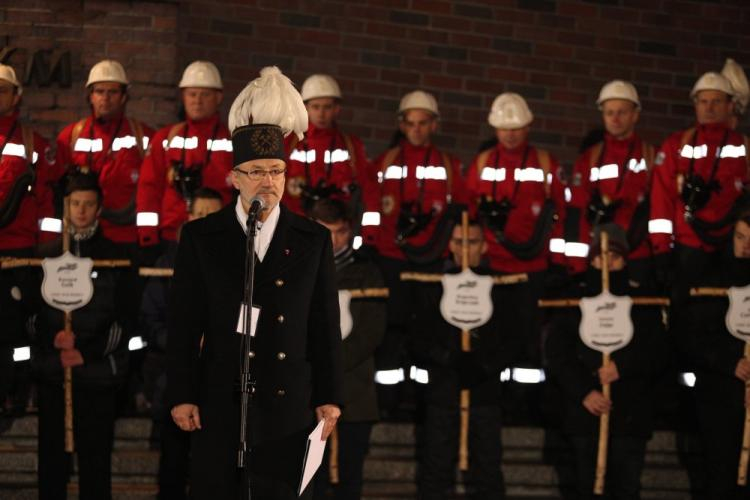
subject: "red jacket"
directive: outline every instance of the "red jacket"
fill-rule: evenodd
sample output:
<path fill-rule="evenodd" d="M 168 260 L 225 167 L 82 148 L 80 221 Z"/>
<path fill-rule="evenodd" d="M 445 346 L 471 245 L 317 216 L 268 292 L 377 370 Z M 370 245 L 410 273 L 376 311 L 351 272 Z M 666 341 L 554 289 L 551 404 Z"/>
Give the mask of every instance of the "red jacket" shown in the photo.
<path fill-rule="evenodd" d="M 26 125 L 22 125 L 18 119 L 18 114 L 14 112 L 12 116 L 0 117 L 0 145 L 4 144 L 0 158 L 0 207 L 5 208 L 11 191 L 18 178 L 27 171 L 29 166 L 27 158 L 25 141 L 33 148 L 32 159 L 36 177 L 31 190 L 24 192 L 15 216 L 12 221 L 0 229 L 0 250 L 28 248 L 35 246 L 39 238 L 44 239 L 44 235 L 40 234 L 40 224 L 43 218 L 54 216 L 51 186 L 54 162 L 48 142 Z M 54 238 L 55 233 L 47 233 L 47 239 Z M 12 136 L 7 136 L 13 128 Z M 26 135 L 24 140 L 24 130 Z"/>
<path fill-rule="evenodd" d="M 413 146 L 407 141 L 402 141 L 397 147 L 389 150 L 379 156 L 371 166 L 370 182 L 364 187 L 366 212 L 363 217 L 362 234 L 365 242 L 375 246 L 381 255 L 400 260 L 407 260 L 406 255 L 395 241 L 397 234 L 397 224 L 402 205 L 406 202 L 418 202 L 421 196 L 419 207 L 424 214 L 433 211 L 432 218 L 423 230 L 405 240 L 412 246 L 422 246 L 430 240 L 439 219 L 449 203 L 467 203 L 467 197 L 461 173 L 460 161 L 455 157 L 442 152 L 436 146 L 420 147 Z M 445 165 L 447 159 L 451 166 Z"/>
<path fill-rule="evenodd" d="M 285 141 L 285 148 L 289 157 L 287 164 L 286 192 L 281 201 L 292 211 L 303 215 L 302 200 L 302 186 L 316 187 L 321 180 L 327 185 L 336 187 L 344 192 L 338 196 L 347 201 L 349 197 L 349 186 L 353 183 L 357 183 L 361 189 L 368 166 L 363 144 L 358 137 L 341 132 L 338 128 L 320 129 L 310 123 L 304 139 L 299 142 L 294 134 L 290 134 Z"/>
<path fill-rule="evenodd" d="M 558 161 L 547 153 L 525 144 L 511 151 L 499 144 L 495 147 L 484 151 L 473 160 L 466 174 L 466 184 L 475 208 L 481 199 L 496 201 L 506 200 L 512 204 L 504 229 L 504 233 L 508 240 L 515 243 L 523 243 L 531 239 L 544 203 L 549 197 L 553 202 L 558 214 L 563 208 L 562 194 L 563 190 L 559 173 L 560 167 Z M 490 259 L 490 266 L 497 271 L 510 273 L 533 272 L 541 271 L 547 268 L 549 257 L 549 235 L 545 240 L 538 255 L 532 259 L 524 260 L 517 257 L 497 239 L 493 231 L 485 226 L 485 237 L 488 244 L 488 255 Z M 553 234 L 560 232 L 555 224 Z"/>
<path fill-rule="evenodd" d="M 190 170 L 200 168 L 201 186 L 213 189 L 220 193 L 225 205 L 231 200 L 233 188 L 230 175 L 233 165 L 231 136 L 227 127 L 220 122 L 218 114 L 201 121 L 187 121 L 165 127 L 156 133 L 142 165 L 137 196 L 138 228 L 139 239 L 141 246 L 149 246 L 158 243 L 160 238 L 165 240 L 176 241 L 178 228 L 187 220 L 187 204 L 173 183 L 173 166 L 181 162 Z"/>
<path fill-rule="evenodd" d="M 640 222 L 633 219 L 637 206 L 649 196 L 650 173 L 654 157 L 654 148 L 635 134 L 624 140 L 619 140 L 607 133 L 603 141 L 588 148 L 576 161 L 569 185 L 569 198 L 566 214 L 567 223 L 564 237 L 566 245 L 575 244 L 589 245 L 591 237 L 591 224 L 588 217 L 588 207 L 592 197 L 597 193 L 615 206 L 612 222 L 619 224 L 626 232 L 631 229 L 631 224 Z M 585 271 L 588 265 L 588 259 L 573 251 L 566 254 L 569 271 L 576 273 Z M 651 253 L 649 241 L 645 238 L 637 248 L 631 249 L 628 259 L 637 259 L 649 257 Z M 647 223 L 648 216 L 646 212 L 643 224 Z"/>
<path fill-rule="evenodd" d="M 90 117 L 68 125 L 60 133 L 57 138 L 57 177 L 61 176 L 77 168 L 97 174 L 103 194 L 103 212 L 100 222 L 105 237 L 117 243 L 135 243 L 137 239 L 136 221 L 128 224 L 116 223 L 107 216 L 107 210 L 130 212 L 134 215 L 136 190 L 143 158 L 149 142 L 154 133 L 153 129 L 135 120 L 121 115 L 107 121 L 97 120 Z"/>
<path fill-rule="evenodd" d="M 745 141 L 742 135 L 720 124 L 703 125 L 673 134 L 662 145 L 655 158 L 651 194 L 651 212 L 649 224 L 649 231 L 654 253 L 661 254 L 671 251 L 672 242 L 709 252 L 715 250 L 716 246 L 702 240 L 685 218 L 685 205 L 681 197 L 682 188 L 689 174 L 692 159 L 692 171 L 707 182 L 716 181 L 719 188 L 712 192 L 707 203 L 695 212 L 696 217 L 707 222 L 718 222 L 729 213 L 748 180 L 747 173 L 748 167 Z M 725 234 L 731 230 L 732 222 L 728 222 L 723 228 L 711 234 Z M 724 141 L 715 174 L 712 180 L 712 171 L 717 159 L 717 153 Z"/>

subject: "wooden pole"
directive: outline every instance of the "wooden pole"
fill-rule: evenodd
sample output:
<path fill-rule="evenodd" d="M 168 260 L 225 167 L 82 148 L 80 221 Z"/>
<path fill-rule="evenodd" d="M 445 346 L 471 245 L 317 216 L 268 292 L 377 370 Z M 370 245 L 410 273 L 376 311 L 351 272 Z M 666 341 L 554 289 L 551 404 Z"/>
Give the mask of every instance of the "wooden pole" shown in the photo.
<path fill-rule="evenodd" d="M 557 308 L 576 307 L 580 304 L 580 299 L 540 299 L 537 305 L 541 308 Z M 633 305 L 644 306 L 669 306 L 670 302 L 668 298 L 662 297 L 633 297 L 632 300 Z"/>
<path fill-rule="evenodd" d="M 433 283 L 441 282 L 443 274 L 408 272 L 402 272 L 399 277 L 403 281 L 411 281 Z M 528 275 L 525 273 L 517 273 L 519 274 L 498 275 L 493 277 L 493 285 L 505 285 L 521 283 L 528 281 Z"/>
<path fill-rule="evenodd" d="M 742 445 L 739 464 L 737 484 L 744 487 L 747 483 L 748 462 L 750 458 L 750 409 L 746 405 Z M 744 355 L 746 359 L 750 360 L 750 343 L 745 343 Z M 748 394 L 750 391 L 750 382 L 746 382 L 745 389 L 745 401 L 748 401 Z"/>
<path fill-rule="evenodd" d="M 329 468 L 329 479 L 331 484 L 339 484 L 339 442 L 337 429 L 335 426 L 330 436 L 330 445 Z"/>
<path fill-rule="evenodd" d="M 595 475 L 594 493 L 598 495 L 603 494 L 606 474 L 608 445 L 609 411 L 600 415 L 599 437 L 597 453 L 597 459 Z M 605 231 L 601 231 L 601 238 L 602 292 L 609 292 L 610 285 L 609 268 L 609 254 L 608 235 Z M 610 384 L 606 383 L 602 387 L 603 394 L 606 399 L 610 400 L 611 391 Z M 610 362 L 610 357 L 608 353 L 603 353 L 602 362 L 602 367 L 607 368 Z"/>
<path fill-rule="evenodd" d="M 467 388 L 460 391 L 460 423 L 459 446 L 459 470 L 464 471 L 468 471 L 469 461 L 468 441 L 470 398 L 470 392 Z M 465 210 L 462 214 L 462 271 L 469 269 L 468 222 L 468 214 Z M 471 343 L 470 332 L 467 330 L 462 330 L 461 337 L 461 348 L 463 352 L 470 352 L 471 348 Z"/>
<path fill-rule="evenodd" d="M 64 396 L 65 412 L 64 417 L 65 439 L 65 451 L 68 453 L 73 453 L 75 448 L 74 442 L 73 423 L 72 367 L 64 367 Z M 68 252 L 70 248 L 69 219 L 69 199 L 67 196 L 64 200 L 62 236 L 63 253 Z M 69 311 L 64 311 L 64 330 L 67 335 L 72 334 L 72 313 Z"/>

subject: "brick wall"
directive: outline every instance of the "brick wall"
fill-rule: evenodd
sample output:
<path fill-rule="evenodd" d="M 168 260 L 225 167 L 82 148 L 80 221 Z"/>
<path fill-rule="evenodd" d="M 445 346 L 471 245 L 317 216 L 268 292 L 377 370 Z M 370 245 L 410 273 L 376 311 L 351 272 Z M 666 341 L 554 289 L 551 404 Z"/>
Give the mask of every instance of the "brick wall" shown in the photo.
<path fill-rule="evenodd" d="M 53 54 L 45 51 L 68 51 L 70 55 L 71 82 L 67 88 L 55 81 L 44 87 L 36 77 L 25 88 L 22 104 L 22 116 L 34 124 L 36 129 L 51 140 L 63 126 L 89 114 L 84 87 L 90 67 L 101 59 L 110 58 L 119 60 L 124 66 L 131 82 L 128 112 L 149 124 L 164 124 L 174 119 L 177 96 L 173 83 L 177 69 L 177 1 L 166 1 L 0 0 L 0 47 L 17 47 L 6 62 L 15 68 L 19 78 L 23 78 L 30 58 L 37 52 L 47 64 Z"/>
<path fill-rule="evenodd" d="M 372 157 L 385 147 L 395 127 L 395 112 L 401 94 L 420 87 L 437 95 L 443 117 L 438 141 L 468 161 L 481 141 L 493 134 L 485 119 L 494 95 L 510 89 L 525 96 L 536 116 L 532 138 L 571 164 L 583 134 L 600 123 L 594 103 L 601 84 L 612 78 L 629 78 L 637 85 L 644 105 L 640 130 L 647 139 L 657 143 L 671 131 L 690 125 L 693 116 L 687 94 L 700 72 L 720 69 L 726 57 L 733 57 L 750 69 L 750 6 L 744 0 L 690 1 L 664 0 L 483 0 L 463 1 L 425 0 L 216 0 L 124 1 L 0 0 L 0 45 L 23 47 L 9 59 L 16 68 L 24 68 L 29 50 L 58 48 L 72 51 L 72 88 L 30 86 L 24 98 L 24 114 L 36 122 L 49 137 L 62 125 L 87 112 L 82 89 L 89 66 L 105 56 L 123 61 L 133 82 L 130 112 L 155 126 L 173 121 L 178 107 L 175 85 L 184 66 L 195 58 L 215 61 L 226 81 L 224 113 L 239 89 L 265 65 L 277 64 L 299 84 L 312 72 L 328 72 L 338 79 L 345 95 L 342 126 L 362 136 Z M 746 132 L 750 118 L 743 123 Z"/>

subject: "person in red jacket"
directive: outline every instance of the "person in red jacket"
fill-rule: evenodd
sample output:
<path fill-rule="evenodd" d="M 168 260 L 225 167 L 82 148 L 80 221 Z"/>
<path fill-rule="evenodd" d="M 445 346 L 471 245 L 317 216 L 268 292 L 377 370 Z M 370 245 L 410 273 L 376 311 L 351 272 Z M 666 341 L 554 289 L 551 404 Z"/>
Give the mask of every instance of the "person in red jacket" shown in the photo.
<path fill-rule="evenodd" d="M 92 172 L 96 174 L 103 193 L 103 203 L 101 225 L 104 236 L 115 243 L 137 245 L 137 235 L 135 213 L 136 188 L 140 173 L 141 163 L 153 132 L 151 128 L 126 115 L 129 81 L 122 65 L 114 60 L 102 60 L 91 68 L 86 85 L 91 115 L 65 127 L 57 137 L 57 176 L 80 172 L 85 173 Z"/>
<path fill-rule="evenodd" d="M 431 94 L 418 90 L 404 95 L 399 105 L 399 140 L 393 147 L 382 154 L 371 164 L 370 185 L 365 191 L 366 210 L 362 219 L 362 232 L 365 243 L 374 247 L 378 254 L 376 261 L 381 269 L 390 292 L 388 303 L 388 324 L 384 340 L 376 354 L 376 381 L 381 384 L 378 388 L 381 410 L 386 414 L 394 410 L 398 402 L 398 390 L 388 390 L 385 386 L 394 386 L 404 379 L 404 368 L 410 369 L 405 347 L 406 324 L 411 304 L 409 289 L 400 279 L 401 272 L 408 269 L 424 269 L 435 265 L 447 252 L 447 245 L 455 222 L 454 205 L 467 201 L 459 160 L 435 146 L 432 140 L 438 126 L 439 114 L 436 100 Z"/>
<path fill-rule="evenodd" d="M 729 127 L 734 105 L 733 90 L 729 81 L 720 74 L 710 72 L 703 75 L 696 83 L 691 93 L 694 102 L 697 122 L 693 127 L 673 134 L 663 143 L 655 158 L 652 184 L 650 220 L 648 226 L 652 247 L 658 261 L 658 272 L 665 274 L 670 265 L 674 266 L 675 275 L 684 285 L 691 275 L 698 275 L 706 264 L 707 256 L 723 245 L 731 235 L 731 230 L 737 202 L 746 188 L 748 164 L 744 137 Z M 670 253 L 674 257 L 670 264 Z"/>
<path fill-rule="evenodd" d="M 232 188 L 230 176 L 232 168 L 232 143 L 228 128 L 219 118 L 218 109 L 223 97 L 223 84 L 218 70 L 213 63 L 205 61 L 195 61 L 186 68 L 179 85 L 186 117 L 185 121 L 164 127 L 156 133 L 144 160 L 137 195 L 137 222 L 140 246 L 151 247 L 161 242 L 176 243 L 178 229 L 187 219 L 194 192 L 201 187 L 208 187 L 220 192 L 225 206 L 232 198 Z"/>
<path fill-rule="evenodd" d="M 605 131 L 604 139 L 588 148 L 577 159 L 571 176 L 565 226 L 565 251 L 569 273 L 583 273 L 588 267 L 588 253 L 592 226 L 614 222 L 627 232 L 630 251 L 627 257 L 629 273 L 634 280 L 640 282 L 648 279 L 651 253 L 647 228 L 649 216 L 648 209 L 649 177 L 654 157 L 654 148 L 639 137 L 635 131 L 640 112 L 640 100 L 636 89 L 629 81 L 613 80 L 602 86 L 597 103 L 602 114 Z"/>
<path fill-rule="evenodd" d="M 0 257 L 30 257 L 33 253 L 33 248 L 45 235 L 52 239 L 54 232 L 41 232 L 40 228 L 60 230 L 51 218 L 53 214 L 52 193 L 50 189 L 54 159 L 47 142 L 19 119 L 19 111 L 23 90 L 14 70 L 11 66 L 0 64 Z M 0 421 L 6 410 L 6 404 L 22 408 L 25 403 L 19 391 L 14 391 L 14 402 L 6 401 L 14 383 L 15 371 L 13 355 L 15 347 L 28 346 L 24 325 L 27 316 L 31 314 L 25 297 L 30 275 L 29 268 L 0 270 Z"/>
<path fill-rule="evenodd" d="M 354 135 L 342 131 L 336 123 L 340 112 L 342 95 L 339 85 L 330 75 L 314 74 L 307 78 L 302 86 L 301 94 L 308 112 L 309 124 L 304 139 L 300 141 L 293 135 L 287 136 L 284 143 L 289 154 L 286 195 L 283 203 L 295 213 L 305 214 L 319 198 L 337 198 L 350 204 L 357 223 L 354 228 L 356 234 L 362 211 L 362 185 L 368 166 L 364 147 L 361 140 Z"/>

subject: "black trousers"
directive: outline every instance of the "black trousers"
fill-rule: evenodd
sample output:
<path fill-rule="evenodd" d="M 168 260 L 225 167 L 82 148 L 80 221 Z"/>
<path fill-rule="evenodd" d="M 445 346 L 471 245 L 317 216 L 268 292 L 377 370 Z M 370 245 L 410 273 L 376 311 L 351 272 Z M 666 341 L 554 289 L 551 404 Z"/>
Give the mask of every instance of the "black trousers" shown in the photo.
<path fill-rule="evenodd" d="M 111 456 L 113 447 L 116 392 L 116 387 L 89 387 L 76 383 L 74 378 L 73 389 L 74 436 L 79 478 L 79 499 L 84 500 L 111 500 Z M 39 495 L 40 500 L 58 500 L 67 498 L 67 485 L 71 470 L 71 456 L 64 450 L 64 393 L 62 384 L 53 384 L 41 382 L 38 386 L 39 418 L 38 448 L 39 458 L 38 473 Z"/>
<path fill-rule="evenodd" d="M 640 500 L 640 478 L 644 463 L 646 439 L 638 437 L 623 437 L 613 436 L 609 440 L 605 481 L 605 498 L 616 500 Z M 593 489 L 595 480 L 596 461 L 598 444 L 598 437 L 590 436 L 574 436 L 570 438 L 575 458 L 575 468 L 576 486 L 579 500 L 594 499 Z"/>
<path fill-rule="evenodd" d="M 322 500 L 329 498 L 328 493 L 329 488 L 333 493 L 332 499 L 341 500 L 359 500 L 362 494 L 363 474 L 364 461 L 369 449 L 369 443 L 373 422 L 340 422 L 337 424 L 338 442 L 339 483 L 335 485 L 330 484 L 329 468 L 330 448 L 330 439 L 323 462 L 315 478 L 314 500 Z"/>
<path fill-rule="evenodd" d="M 459 442 L 459 409 L 428 405 L 426 409 L 424 424 L 424 442 L 420 457 L 418 480 L 419 500 L 436 500 L 453 498 Z M 500 467 L 502 455 L 501 432 L 501 414 L 499 406 L 471 407 L 469 422 L 469 473 L 466 479 L 469 498 L 480 500 L 496 500 L 505 498 L 505 492 L 503 475 Z"/>
<path fill-rule="evenodd" d="M 159 492 L 158 499 L 163 500 L 183 500 L 187 498 L 187 492 L 190 450 L 190 433 L 183 431 L 173 422 L 169 410 L 167 410 L 161 421 L 154 421 L 154 425 L 160 425 L 161 450 L 159 464 Z"/>

